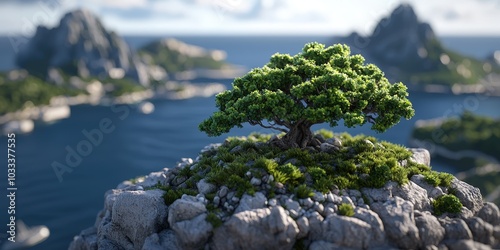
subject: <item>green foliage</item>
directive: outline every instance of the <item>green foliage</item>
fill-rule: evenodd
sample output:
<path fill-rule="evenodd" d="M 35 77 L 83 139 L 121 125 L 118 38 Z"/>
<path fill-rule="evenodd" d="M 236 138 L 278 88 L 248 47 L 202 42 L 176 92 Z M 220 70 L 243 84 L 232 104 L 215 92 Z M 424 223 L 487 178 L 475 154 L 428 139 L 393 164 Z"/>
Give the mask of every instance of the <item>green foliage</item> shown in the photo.
<path fill-rule="evenodd" d="M 34 76 L 27 76 L 24 80 L 8 81 L 5 75 L 0 74 L 0 115 L 5 113 L 12 112 L 23 109 L 27 103 L 37 106 L 49 104 L 51 98 L 57 96 L 73 96 L 84 93 L 84 91 L 74 89 L 67 87 L 60 87 L 46 82 Z"/>
<path fill-rule="evenodd" d="M 163 196 L 164 201 L 166 205 L 171 205 L 176 200 L 181 198 L 183 194 L 185 194 L 195 196 L 198 192 L 192 189 L 175 189 L 167 188 Z"/>
<path fill-rule="evenodd" d="M 333 132 L 325 129 L 321 129 L 317 131 L 316 130 L 316 134 L 321 135 L 324 139 L 328 139 L 333 137 L 334 136 Z"/>
<path fill-rule="evenodd" d="M 351 127 L 369 122 L 373 124 L 372 129 L 381 132 L 398 123 L 401 117 L 408 119 L 414 115 L 414 111 L 410 102 L 407 98 L 407 87 L 401 83 L 390 84 L 380 69 L 372 64 L 364 64 L 364 58 L 360 55 L 350 55 L 350 50 L 348 46 L 338 44 L 328 47 L 318 43 L 309 43 L 304 46 L 302 53 L 292 56 L 285 54 L 275 54 L 271 57 L 270 62 L 261 68 L 255 68 L 242 77 L 234 79 L 233 89 L 221 93 L 216 96 L 216 105 L 219 110 L 199 125 L 199 129 L 211 136 L 217 136 L 227 132 L 234 127 L 240 127 L 247 122 L 253 125 L 259 125 L 266 128 L 273 128 L 284 132 L 301 147 L 306 145 L 298 134 L 307 133 L 313 124 L 328 122 L 331 126 L 336 126 L 339 120 L 343 120 L 346 127 Z"/>
<path fill-rule="evenodd" d="M 158 42 L 153 42 L 145 46 L 138 50 L 138 54 L 147 62 L 158 65 L 170 73 L 198 69 L 220 69 L 228 65 L 222 60 L 218 60 L 211 55 L 210 53 L 194 56 L 189 55 L 173 47 L 166 46 L 163 41 L 156 41 Z"/>
<path fill-rule="evenodd" d="M 354 214 L 354 209 L 351 204 L 346 203 L 342 203 L 344 204 L 339 205 L 338 209 L 338 213 L 339 215 L 352 217 L 355 213 Z"/>
<path fill-rule="evenodd" d="M 442 195 L 435 199 L 433 202 L 434 213 L 439 216 L 440 215 L 444 213 L 460 213 L 461 211 L 462 205 L 460 201 L 456 196 L 452 195 Z"/>
<path fill-rule="evenodd" d="M 449 187 L 451 184 L 452 179 L 453 181 L 453 175 L 452 175 L 448 173 L 442 173 L 434 171 L 431 171 L 424 173 L 425 179 L 426 182 L 436 187 L 438 186 L 442 186 Z"/>
<path fill-rule="evenodd" d="M 298 199 L 303 199 L 315 196 L 314 195 L 314 193 L 312 189 L 304 184 L 301 185 L 300 185 L 295 189 L 295 193 Z"/>
<path fill-rule="evenodd" d="M 212 212 L 210 212 L 207 214 L 206 221 L 212 224 L 213 228 L 216 228 L 222 225 L 223 223 L 221 219 L 214 213 Z"/>
<path fill-rule="evenodd" d="M 283 184 L 284 189 L 294 193 L 298 199 L 312 197 L 315 191 L 326 193 L 335 189 L 358 189 L 363 187 L 374 188 L 382 187 L 389 181 L 395 181 L 401 184 L 407 183 L 409 178 L 415 174 L 422 174 L 434 185 L 445 186 L 449 187 L 452 176 L 448 174 L 435 172 L 428 166 L 417 164 L 409 160 L 411 153 L 404 147 L 385 142 L 378 142 L 375 138 L 360 135 L 353 137 L 347 134 L 335 135 L 342 140 L 343 149 L 333 153 L 325 153 L 292 148 L 284 150 L 267 144 L 262 144 L 254 139 L 270 137 L 257 135 L 229 139 L 217 149 L 203 154 L 196 164 L 196 170 L 205 173 L 206 181 L 219 187 L 225 185 L 239 197 L 246 193 L 252 195 L 257 191 L 265 193 L 269 199 L 275 195 L 276 183 Z M 185 193 L 189 194 L 197 191 L 195 183 L 203 177 L 197 172 L 182 170 L 188 179 L 186 183 L 188 189 L 179 189 L 165 188 L 165 200 L 168 204 L 179 198 Z M 253 177 L 261 178 L 266 175 L 274 176 L 274 181 L 269 183 L 270 187 L 264 185 L 254 186 L 250 183 L 251 177 L 247 175 L 249 171 Z M 229 153 L 233 148 L 246 144 L 235 153 Z M 215 196 L 215 192 L 205 196 L 210 202 Z M 372 142 L 374 146 L 365 147 L 366 140 Z M 406 167 L 402 167 L 398 162 L 407 161 Z"/>
<path fill-rule="evenodd" d="M 470 112 L 465 112 L 461 115 L 453 118 L 445 119 L 440 126 L 432 125 L 421 126 L 413 130 L 412 137 L 421 140 L 427 140 L 432 139 L 432 142 L 440 146 L 442 146 L 452 151 L 471 150 L 479 151 L 500 161 L 500 156 L 498 153 L 498 148 L 500 148 L 500 119 L 495 119 L 488 117 L 476 115 Z M 460 160 L 455 163 L 460 165 Z"/>

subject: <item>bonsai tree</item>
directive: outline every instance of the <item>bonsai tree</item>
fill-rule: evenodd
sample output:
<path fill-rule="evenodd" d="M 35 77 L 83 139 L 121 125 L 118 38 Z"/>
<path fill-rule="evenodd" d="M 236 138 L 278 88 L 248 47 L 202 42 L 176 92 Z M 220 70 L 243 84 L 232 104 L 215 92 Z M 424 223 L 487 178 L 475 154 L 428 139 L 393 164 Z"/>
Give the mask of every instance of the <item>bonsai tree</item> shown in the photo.
<path fill-rule="evenodd" d="M 347 127 L 371 123 L 373 130 L 381 132 L 398 123 L 402 117 L 409 119 L 415 114 L 409 99 L 406 86 L 401 83 L 391 84 L 378 67 L 372 64 L 364 65 L 364 58 L 360 55 L 351 55 L 348 45 L 337 44 L 326 48 L 322 43 L 307 43 L 300 54 L 294 55 L 275 53 L 264 67 L 254 69 L 245 75 L 234 80 L 232 90 L 226 90 L 216 96 L 216 105 L 219 110 L 200 124 L 199 128 L 210 136 L 216 136 L 229 132 L 232 127 L 242 127 L 243 122 L 273 129 L 287 133 L 281 139 L 281 145 L 286 148 L 297 147 L 304 148 L 312 144 L 313 134 L 310 129 L 312 125 L 327 122 L 334 128 L 341 119 Z"/>

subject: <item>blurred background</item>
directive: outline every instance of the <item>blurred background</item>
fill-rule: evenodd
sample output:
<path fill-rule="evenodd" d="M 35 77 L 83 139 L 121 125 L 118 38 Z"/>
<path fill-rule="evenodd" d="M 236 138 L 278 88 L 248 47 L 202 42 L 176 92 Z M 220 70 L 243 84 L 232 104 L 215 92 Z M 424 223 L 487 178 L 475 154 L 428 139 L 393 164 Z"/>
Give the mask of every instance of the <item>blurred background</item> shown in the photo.
<path fill-rule="evenodd" d="M 16 218 L 30 226 L 45 225 L 51 233 L 48 239 L 30 249 L 66 249 L 75 235 L 92 225 L 103 204 L 104 192 L 117 186 L 120 182 L 173 166 L 183 157 L 195 158 L 205 145 L 223 141 L 226 136 L 246 135 L 254 131 L 266 133 L 274 132 L 246 125 L 218 138 L 209 137 L 198 131 L 198 124 L 215 111 L 214 95 L 231 87 L 232 80 L 256 67 L 263 67 L 274 52 L 298 54 L 306 42 L 320 42 L 328 46 L 339 42 L 349 44 L 353 53 L 360 53 L 370 62 L 376 63 L 392 82 L 401 81 L 407 85 L 416 114 L 410 121 L 404 120 L 384 133 L 376 133 L 368 127 L 347 128 L 342 125 L 331 129 L 335 132 L 361 133 L 410 147 L 425 147 L 432 153 L 432 169 L 449 172 L 480 188 L 485 199 L 500 205 L 500 40 L 500 2 L 493 0 L 392 1 L 260 0 L 77 0 L 0 0 L 0 124 L 3 134 L 0 138 L 0 164 L 7 166 L 7 133 L 16 133 Z M 6 212 L 8 205 L 6 198 L 7 170 L 1 179 L 1 211 Z M 7 239 L 5 228 L 0 231 L 1 243 Z M 0 224 L 7 225 L 7 216 L 2 216 Z M 329 128 L 325 125 L 316 125 L 314 129 Z"/>

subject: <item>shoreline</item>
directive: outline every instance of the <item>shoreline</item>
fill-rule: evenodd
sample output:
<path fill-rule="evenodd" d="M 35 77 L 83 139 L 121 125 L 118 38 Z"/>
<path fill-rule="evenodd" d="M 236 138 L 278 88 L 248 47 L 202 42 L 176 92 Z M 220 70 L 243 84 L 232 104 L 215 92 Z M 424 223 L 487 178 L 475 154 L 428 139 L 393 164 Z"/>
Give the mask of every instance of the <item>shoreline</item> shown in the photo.
<path fill-rule="evenodd" d="M 56 96 L 51 99 L 49 105 L 34 106 L 25 108 L 17 111 L 4 114 L 0 116 L 0 128 L 4 129 L 10 122 L 18 122 L 28 120 L 35 122 L 51 122 L 71 117 L 70 113 L 66 116 L 49 121 L 43 120 L 43 113 L 63 107 L 68 107 L 80 105 L 106 106 L 118 104 L 135 104 L 150 100 L 158 99 L 175 100 L 181 100 L 199 97 L 210 97 L 227 89 L 224 84 L 215 82 L 201 83 L 196 83 L 172 81 L 167 81 L 164 86 L 155 90 L 151 89 L 129 93 L 117 97 L 113 97 L 98 95 L 80 95 L 68 97 L 69 96 Z"/>

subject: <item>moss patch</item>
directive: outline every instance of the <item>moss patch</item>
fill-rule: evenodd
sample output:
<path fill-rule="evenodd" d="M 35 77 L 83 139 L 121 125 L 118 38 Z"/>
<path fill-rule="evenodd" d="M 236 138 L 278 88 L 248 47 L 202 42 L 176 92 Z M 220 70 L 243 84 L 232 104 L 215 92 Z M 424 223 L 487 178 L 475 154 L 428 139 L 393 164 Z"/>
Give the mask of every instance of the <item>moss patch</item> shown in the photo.
<path fill-rule="evenodd" d="M 452 195 L 443 195 L 439 197 L 433 202 L 434 213 L 439 216 L 440 215 L 444 213 L 460 213 L 461 211 L 462 205 L 460 201 L 456 196 Z"/>
<path fill-rule="evenodd" d="M 432 171 L 430 167 L 410 161 L 412 153 L 402 146 L 382 141 L 378 141 L 373 137 L 361 135 L 353 136 L 346 133 L 336 135 L 342 142 L 342 147 L 338 150 L 331 153 L 322 152 L 318 149 L 302 149 L 294 148 L 286 150 L 282 150 L 268 143 L 272 135 L 253 134 L 246 137 L 230 137 L 218 148 L 202 153 L 198 161 L 191 165 L 177 170 L 178 174 L 176 178 L 177 184 L 166 189 L 165 200 L 168 204 L 181 197 L 183 193 L 197 194 L 196 182 L 203 177 L 210 183 L 215 184 L 218 188 L 224 185 L 236 193 L 236 197 L 240 197 L 245 193 L 253 195 L 256 191 L 264 193 L 268 198 L 274 197 L 278 189 L 290 193 L 295 193 L 297 198 L 310 198 L 315 190 L 324 193 L 338 189 L 358 189 L 362 187 L 379 188 L 384 186 L 387 181 L 395 181 L 400 184 L 406 184 L 414 174 L 421 174 L 425 176 L 426 181 L 435 186 L 442 186 L 449 187 L 452 178 L 449 174 Z M 252 185 L 250 181 L 253 177 L 259 178 L 266 182 L 261 185 Z M 329 137 L 331 132 L 323 130 L 318 133 L 324 138 Z M 211 194 L 206 197 L 212 200 L 215 194 Z M 186 179 L 180 184 L 179 177 Z"/>

